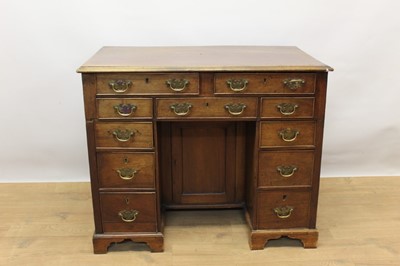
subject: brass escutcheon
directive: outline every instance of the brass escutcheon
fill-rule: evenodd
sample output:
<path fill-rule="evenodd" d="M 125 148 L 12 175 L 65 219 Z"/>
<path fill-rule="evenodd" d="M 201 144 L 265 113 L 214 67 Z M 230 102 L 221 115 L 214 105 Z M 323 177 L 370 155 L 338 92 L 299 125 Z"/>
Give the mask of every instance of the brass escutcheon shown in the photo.
<path fill-rule="evenodd" d="M 290 217 L 294 209 L 293 207 L 289 206 L 284 206 L 280 207 L 277 207 L 273 209 L 275 213 L 277 216 L 278 217 L 282 219 L 285 219 Z"/>
<path fill-rule="evenodd" d="M 169 85 L 170 89 L 176 92 L 179 92 L 184 90 L 189 83 L 189 81 L 185 79 L 170 79 L 166 81 L 166 84 Z"/>
<path fill-rule="evenodd" d="M 226 82 L 228 86 L 229 86 L 232 91 L 236 92 L 240 92 L 246 89 L 248 82 L 248 80 L 244 79 L 228 79 Z"/>
<path fill-rule="evenodd" d="M 131 136 L 135 135 L 134 134 L 134 132 L 130 130 L 127 129 L 123 130 L 117 129 L 112 132 L 112 133 L 118 141 L 122 142 L 126 142 L 130 140 Z"/>
<path fill-rule="evenodd" d="M 295 113 L 296 109 L 296 108 L 300 107 L 296 104 L 290 103 L 281 103 L 276 106 L 279 111 L 282 115 L 291 115 Z"/>
<path fill-rule="evenodd" d="M 137 216 L 139 213 L 139 211 L 135 210 L 123 210 L 121 211 L 117 214 L 121 217 L 122 221 L 130 223 L 136 220 Z"/>
<path fill-rule="evenodd" d="M 115 105 L 114 108 L 116 111 L 118 115 L 125 117 L 130 116 L 135 110 L 136 112 L 137 107 L 136 105 L 130 104 L 118 104 L 120 105 Z"/>
<path fill-rule="evenodd" d="M 232 104 L 227 104 L 224 106 L 231 115 L 233 115 L 237 116 L 242 114 L 247 106 L 245 104 L 241 103 L 230 103 Z"/>
<path fill-rule="evenodd" d="M 296 129 L 287 128 L 278 132 L 279 136 L 281 137 L 283 141 L 287 142 L 291 142 L 296 140 L 297 136 L 301 133 Z"/>
<path fill-rule="evenodd" d="M 183 116 L 188 115 L 192 106 L 190 103 L 176 103 L 171 105 L 170 106 L 171 110 L 177 115 L 179 116 Z"/>
<path fill-rule="evenodd" d="M 115 92 L 119 93 L 123 93 L 127 91 L 131 86 L 132 85 L 132 81 L 128 80 L 112 80 L 108 82 L 111 89 Z"/>
<path fill-rule="evenodd" d="M 285 79 L 283 82 L 284 86 L 288 88 L 293 91 L 298 89 L 302 87 L 305 84 L 305 80 L 303 79 Z"/>
<path fill-rule="evenodd" d="M 138 170 L 131 168 L 119 168 L 121 169 L 117 169 L 116 171 L 119 175 L 120 178 L 124 180 L 129 180 L 133 179 L 135 175 L 138 171 Z"/>
<path fill-rule="evenodd" d="M 298 169 L 297 166 L 293 165 L 285 166 L 282 165 L 277 167 L 277 170 L 282 177 L 289 177 L 293 176 L 296 170 Z"/>

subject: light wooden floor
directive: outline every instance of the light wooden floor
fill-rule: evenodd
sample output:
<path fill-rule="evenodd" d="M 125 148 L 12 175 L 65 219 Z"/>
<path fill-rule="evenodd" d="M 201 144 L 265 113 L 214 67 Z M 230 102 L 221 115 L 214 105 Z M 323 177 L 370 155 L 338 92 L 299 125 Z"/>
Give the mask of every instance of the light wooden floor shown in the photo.
<path fill-rule="evenodd" d="M 342 178 L 322 179 L 317 226 L 320 231 L 319 245 L 317 249 L 303 249 L 298 241 L 284 239 L 271 241 L 263 251 L 250 251 L 248 245 L 248 230 L 240 211 L 176 211 L 167 213 L 167 225 L 165 229 L 165 253 L 150 253 L 145 245 L 139 244 L 125 243 L 112 246 L 106 255 L 92 255 L 91 237 L 93 230 L 91 202 L 88 183 L 47 183 L 25 184 L 0 184 L 0 265 L 71 265 L 76 266 L 85 265 L 186 265 L 250 265 L 257 266 L 266 265 L 335 266 L 366 265 L 370 266 L 391 265 L 400 266 L 400 177 L 359 177 L 357 178 Z"/>

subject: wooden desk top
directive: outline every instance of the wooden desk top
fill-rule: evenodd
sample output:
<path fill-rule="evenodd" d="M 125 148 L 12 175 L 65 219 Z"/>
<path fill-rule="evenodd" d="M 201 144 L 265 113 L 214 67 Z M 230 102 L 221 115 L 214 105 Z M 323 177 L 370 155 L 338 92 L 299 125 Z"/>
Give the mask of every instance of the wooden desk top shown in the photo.
<path fill-rule="evenodd" d="M 162 71 L 166 72 L 187 71 L 331 71 L 334 69 L 322 63 L 300 50 L 299 48 L 290 46 L 201 46 L 183 46 L 181 47 L 103 47 L 90 59 L 76 71 L 80 73 L 105 72 L 149 72 Z"/>

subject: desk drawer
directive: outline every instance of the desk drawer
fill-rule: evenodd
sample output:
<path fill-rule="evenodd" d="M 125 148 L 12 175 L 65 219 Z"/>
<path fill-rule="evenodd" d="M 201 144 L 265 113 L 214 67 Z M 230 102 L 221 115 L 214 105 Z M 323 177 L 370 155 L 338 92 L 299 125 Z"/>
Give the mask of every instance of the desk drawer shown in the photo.
<path fill-rule="evenodd" d="M 153 114 L 153 110 L 152 99 L 130 98 L 120 98 L 118 99 L 97 99 L 97 110 L 98 114 L 97 117 L 101 119 L 123 119 L 146 118 L 151 119 Z"/>
<path fill-rule="evenodd" d="M 315 90 L 315 74 L 307 73 L 228 73 L 217 73 L 215 76 L 215 93 L 218 94 L 304 94 L 312 94 Z"/>
<path fill-rule="evenodd" d="M 99 182 L 100 188 L 140 188 L 155 189 L 155 157 L 154 153 L 107 153 L 101 152 L 97 154 L 97 159 Z"/>
<path fill-rule="evenodd" d="M 273 229 L 294 228 L 309 227 L 310 197 L 310 192 L 304 191 L 262 191 L 258 193 L 258 204 L 259 208 L 257 213 L 258 229 Z"/>
<path fill-rule="evenodd" d="M 222 97 L 220 98 L 196 98 L 174 99 L 157 99 L 157 110 L 156 117 L 160 119 L 165 118 L 209 118 L 256 118 L 257 114 L 257 98 L 241 98 Z"/>
<path fill-rule="evenodd" d="M 196 73 L 174 73 L 162 74 L 142 73 L 144 74 L 136 73 L 135 74 L 129 73 L 120 73 L 116 74 L 97 74 L 97 94 L 100 95 L 167 95 L 192 94 L 196 95 L 199 94 L 199 75 Z"/>
<path fill-rule="evenodd" d="M 152 191 L 147 193 L 100 193 L 103 228 L 104 232 L 155 232 L 157 223 L 156 220 L 156 195 Z"/>
<path fill-rule="evenodd" d="M 315 122 L 311 121 L 302 121 L 304 122 L 295 121 L 275 122 L 265 121 L 261 122 L 260 143 L 260 148 L 277 147 L 302 147 L 313 148 L 315 144 Z"/>
<path fill-rule="evenodd" d="M 313 118 L 314 114 L 314 98 L 310 97 L 287 97 L 283 98 L 262 98 L 261 111 L 261 118 Z"/>
<path fill-rule="evenodd" d="M 96 143 L 97 148 L 137 148 L 141 149 L 146 148 L 153 148 L 153 124 L 150 122 L 99 122 L 95 125 Z"/>
<path fill-rule="evenodd" d="M 277 151 L 279 152 L 261 151 L 259 155 L 259 174 L 258 185 L 259 187 L 278 186 L 310 186 L 313 174 L 314 160 L 314 151 L 297 151 L 285 152 Z"/>

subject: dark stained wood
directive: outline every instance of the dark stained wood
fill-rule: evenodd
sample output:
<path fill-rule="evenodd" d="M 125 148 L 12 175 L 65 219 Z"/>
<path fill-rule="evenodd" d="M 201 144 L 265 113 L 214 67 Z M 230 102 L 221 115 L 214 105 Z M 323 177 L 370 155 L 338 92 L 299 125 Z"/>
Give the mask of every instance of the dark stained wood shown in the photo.
<path fill-rule="evenodd" d="M 313 118 L 314 114 L 314 97 L 283 97 L 281 98 L 262 98 L 262 101 L 260 114 L 261 118 L 274 119 L 274 118 L 279 119 L 288 119 L 309 118 Z M 279 110 L 277 106 L 283 104 L 290 104 L 298 106 L 292 114 L 282 114 Z"/>
<path fill-rule="evenodd" d="M 97 117 L 100 119 L 151 119 L 153 115 L 153 110 L 152 99 L 142 98 L 144 99 L 138 98 L 119 98 L 115 99 L 111 98 L 101 98 L 97 99 L 98 111 Z M 135 112 L 134 110 L 131 115 L 127 116 L 122 116 L 118 113 L 114 107 L 121 104 L 130 104 L 136 106 Z"/>
<path fill-rule="evenodd" d="M 142 243 L 146 243 L 149 247 L 151 252 L 161 252 L 164 250 L 163 245 L 164 236 L 160 233 L 143 233 L 139 234 L 126 233 L 122 234 L 95 234 L 93 237 L 93 245 L 95 254 L 103 254 L 107 253 L 108 246 L 113 243 L 118 243 L 126 240 L 130 240 L 134 242 Z"/>

